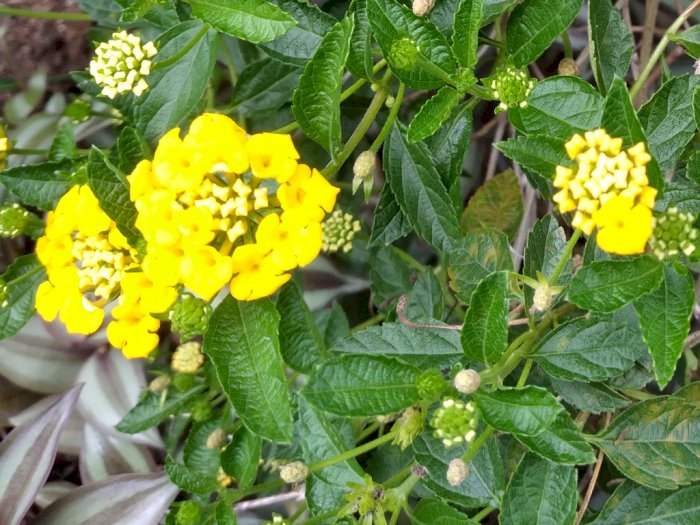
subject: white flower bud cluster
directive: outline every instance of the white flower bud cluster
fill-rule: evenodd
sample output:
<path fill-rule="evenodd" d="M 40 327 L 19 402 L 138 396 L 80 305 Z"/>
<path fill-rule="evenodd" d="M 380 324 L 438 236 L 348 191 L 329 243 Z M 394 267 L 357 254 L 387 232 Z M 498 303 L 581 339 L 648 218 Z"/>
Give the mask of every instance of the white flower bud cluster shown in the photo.
<path fill-rule="evenodd" d="M 457 373 L 454 379 L 454 386 L 456 390 L 463 394 L 470 394 L 474 392 L 479 388 L 481 381 L 480 375 L 476 370 L 466 369 Z"/>
<path fill-rule="evenodd" d="M 115 98 L 119 94 L 132 92 L 138 97 L 149 88 L 146 78 L 150 73 L 152 63 L 151 59 L 158 53 L 152 41 L 142 45 L 140 37 L 121 31 L 112 35 L 112 39 L 99 45 L 96 50 L 94 59 L 90 62 L 89 70 L 91 75 L 97 84 L 102 87 L 101 94 L 111 99 Z"/>
<path fill-rule="evenodd" d="M 469 466 L 460 458 L 455 458 L 450 461 L 446 474 L 446 479 L 451 486 L 458 486 L 466 479 L 469 473 Z"/>
<path fill-rule="evenodd" d="M 303 481 L 308 476 L 308 468 L 302 461 L 294 461 L 283 466 L 280 471 L 280 478 L 286 483 L 298 483 Z"/>

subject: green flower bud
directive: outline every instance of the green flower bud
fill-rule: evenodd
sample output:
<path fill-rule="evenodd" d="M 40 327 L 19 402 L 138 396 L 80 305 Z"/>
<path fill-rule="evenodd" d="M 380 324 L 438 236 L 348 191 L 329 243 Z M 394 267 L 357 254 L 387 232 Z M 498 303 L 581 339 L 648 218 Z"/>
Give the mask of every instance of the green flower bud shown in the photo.
<path fill-rule="evenodd" d="M 9 304 L 9 288 L 6 284 L 4 280 L 0 277 L 0 307 L 7 307 Z"/>
<path fill-rule="evenodd" d="M 197 422 L 204 422 L 210 420 L 213 416 L 213 410 L 210 404 L 205 400 L 198 400 L 192 408 L 191 412 L 193 420 Z"/>
<path fill-rule="evenodd" d="M 195 502 L 191 500 L 181 502 L 176 517 L 176 521 L 177 525 L 199 525 L 201 518 L 200 506 Z"/>
<path fill-rule="evenodd" d="M 345 253 L 349 252 L 352 248 L 352 242 L 356 234 L 361 228 L 359 220 L 354 220 L 352 215 L 348 213 L 344 213 L 340 210 L 335 210 L 333 214 L 324 221 L 322 225 L 323 237 L 323 250 L 327 253 L 334 253 L 341 250 Z"/>
<path fill-rule="evenodd" d="M 654 254 L 660 259 L 678 257 L 682 254 L 689 257 L 695 250 L 699 232 L 693 226 L 698 217 L 688 212 L 681 212 L 675 207 L 671 207 L 653 219 L 653 234 L 649 241 L 649 245 Z"/>
<path fill-rule="evenodd" d="M 81 99 L 77 99 L 67 105 L 63 113 L 67 117 L 75 124 L 81 123 L 89 119 L 91 114 L 91 106 L 89 102 Z"/>
<path fill-rule="evenodd" d="M 526 68 L 516 68 L 512 66 L 508 66 L 499 70 L 490 80 L 488 85 L 492 88 L 494 98 L 500 101 L 499 107 L 497 108 L 496 114 L 511 108 L 519 107 L 523 108 L 527 106 L 527 98 L 534 88 L 536 82 L 528 75 Z"/>
<path fill-rule="evenodd" d="M 444 391 L 446 386 L 446 382 L 441 372 L 436 369 L 431 369 L 422 373 L 417 380 L 417 387 L 419 396 L 423 399 L 430 400 L 438 399 Z"/>
<path fill-rule="evenodd" d="M 447 448 L 464 442 L 470 443 L 475 438 L 478 419 L 474 404 L 471 402 L 465 403 L 451 398 L 447 398 L 442 401 L 442 405 L 434 413 L 430 422 L 431 426 L 435 429 L 434 436 L 442 441 Z"/>
<path fill-rule="evenodd" d="M 175 389 L 180 392 L 184 392 L 192 389 L 195 385 L 195 380 L 193 375 L 188 373 L 176 373 L 172 378 L 172 384 Z"/>
<path fill-rule="evenodd" d="M 409 446 L 423 429 L 425 416 L 419 407 L 408 407 L 403 413 L 393 426 L 392 431 L 396 430 L 397 432 L 392 444 L 398 445 L 403 451 Z"/>
<path fill-rule="evenodd" d="M 208 302 L 187 294 L 173 306 L 169 313 L 169 317 L 171 321 L 173 330 L 180 334 L 181 341 L 188 341 L 199 335 L 202 335 L 206 330 L 212 309 Z"/>
<path fill-rule="evenodd" d="M 408 70 L 413 69 L 418 61 L 419 49 L 414 40 L 408 37 L 404 37 L 394 41 L 392 44 L 389 56 L 389 62 L 397 68 Z"/>
<path fill-rule="evenodd" d="M 14 237 L 23 235 L 29 225 L 32 215 L 29 211 L 21 207 L 17 203 L 0 206 L 0 237 Z"/>

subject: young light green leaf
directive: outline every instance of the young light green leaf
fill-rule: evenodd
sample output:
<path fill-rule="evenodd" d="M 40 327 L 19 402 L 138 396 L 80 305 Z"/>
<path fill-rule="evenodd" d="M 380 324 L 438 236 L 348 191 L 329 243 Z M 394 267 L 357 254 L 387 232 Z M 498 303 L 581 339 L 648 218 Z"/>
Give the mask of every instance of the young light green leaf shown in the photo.
<path fill-rule="evenodd" d="M 347 17 L 339 22 L 326 34 L 312 59 L 308 62 L 300 79 L 298 88 L 294 91 L 292 110 L 297 121 L 306 135 L 321 145 L 333 156 L 342 141 L 340 122 L 340 99 L 343 69 L 348 56 L 354 21 L 351 17 Z"/>
<path fill-rule="evenodd" d="M 523 457 L 509 482 L 503 498 L 499 519 L 500 525 L 526 525 L 569 524 L 574 522 L 578 498 L 576 469 L 572 466 L 558 465 L 531 453 Z"/>
<path fill-rule="evenodd" d="M 490 392 L 477 391 L 472 394 L 481 414 L 486 422 L 498 431 L 529 436 L 538 435 L 550 426 L 564 409 L 547 390 L 536 386 L 529 385 L 521 388 L 514 388 L 506 387 Z"/>
<path fill-rule="evenodd" d="M 683 47 L 688 55 L 695 59 L 700 58 L 700 25 L 695 25 L 678 34 L 673 34 L 669 35 L 670 39 Z"/>
<path fill-rule="evenodd" d="M 185 491 L 204 496 L 208 495 L 219 487 L 216 477 L 207 475 L 200 472 L 195 471 L 176 461 L 171 455 L 166 458 L 165 469 L 171 481 L 181 489 Z"/>
<path fill-rule="evenodd" d="M 407 135 L 409 142 L 417 142 L 425 139 L 433 135 L 438 129 L 449 117 L 461 98 L 462 94 L 449 86 L 445 86 L 424 104 L 409 125 Z"/>
<path fill-rule="evenodd" d="M 653 291 L 635 300 L 634 304 L 639 320 L 643 336 L 653 360 L 655 376 L 660 388 L 664 388 L 672 378 L 676 368 L 676 363 L 681 354 L 685 340 L 690 328 L 690 318 L 695 300 L 694 281 L 686 268 L 679 264 L 664 265 L 663 272 L 664 276 L 660 286 Z"/>
<path fill-rule="evenodd" d="M 562 397 L 564 401 L 580 410 L 584 410 L 595 414 L 599 414 L 605 412 L 614 412 L 629 405 L 629 400 L 612 389 L 603 383 L 588 383 L 562 380 L 550 377 L 549 381 L 554 392 Z"/>
<path fill-rule="evenodd" d="M 224 471 L 235 478 L 240 488 L 244 490 L 253 484 L 257 474 L 262 448 L 262 439 L 258 436 L 249 430 L 243 425 L 233 434 L 233 438 L 221 454 L 221 466 Z"/>
<path fill-rule="evenodd" d="M 577 465 L 594 463 L 596 459 L 592 448 L 578 429 L 568 412 L 562 411 L 550 425 L 542 432 L 534 436 L 528 436 L 516 433 L 514 437 L 533 452 L 545 459 L 558 464 L 567 465 Z"/>
<path fill-rule="evenodd" d="M 472 110 L 470 105 L 464 104 L 457 107 L 448 118 L 433 135 L 425 140 L 436 168 L 446 188 L 451 188 L 462 172 L 464 165 L 464 158 L 469 144 L 472 131 Z"/>
<path fill-rule="evenodd" d="M 278 109 L 290 100 L 297 85 L 302 72 L 301 68 L 283 63 L 273 59 L 268 58 L 253 63 L 244 69 L 241 73 L 234 92 L 232 103 L 238 111 L 248 115 L 258 112 L 270 111 Z"/>
<path fill-rule="evenodd" d="M 461 220 L 461 227 L 464 232 L 469 232 L 487 228 L 491 228 L 503 231 L 512 241 L 517 234 L 523 217 L 523 206 L 520 185 L 512 169 L 509 169 L 484 182 L 470 199 L 463 213 Z"/>
<path fill-rule="evenodd" d="M 0 301 L 0 340 L 8 338 L 16 334 L 28 321 L 34 312 L 36 292 L 40 284 L 46 280 L 46 273 L 43 265 L 39 262 L 34 254 L 28 254 L 19 257 L 8 267 L 4 274 L 0 275 L 0 291 L 3 297 Z"/>
<path fill-rule="evenodd" d="M 421 499 L 412 512 L 410 516 L 412 525 L 476 525 L 474 521 L 470 520 L 466 515 L 438 499 L 429 498 L 427 499 Z"/>
<path fill-rule="evenodd" d="M 536 60 L 552 43 L 561 33 L 569 27 L 581 9 L 583 0 L 560 0 L 554 11 L 549 0 L 526 0 L 525 2 L 518 4 L 509 16 L 506 31 L 506 48 L 510 57 L 516 67 L 525 66 Z"/>
<path fill-rule="evenodd" d="M 321 364 L 310 378 L 303 392 L 304 397 L 315 406 L 330 413 L 346 416 L 376 416 L 399 411 L 417 402 L 419 397 L 416 382 L 421 373 L 420 369 L 395 358 L 376 355 L 360 355 L 348 354 L 328 360 Z"/>
<path fill-rule="evenodd" d="M 208 23 L 219 31 L 244 40 L 255 43 L 270 41 L 285 33 L 296 24 L 295 20 L 279 8 L 266 0 L 189 0 L 194 15 Z"/>
<path fill-rule="evenodd" d="M 347 64 L 348 70 L 358 77 L 371 80 L 374 78 L 372 48 L 372 35 L 367 8 L 367 0 L 354 0 L 351 9 L 353 9 L 355 26 L 353 32 Z"/>
<path fill-rule="evenodd" d="M 477 60 L 478 34 L 481 23 L 483 0 L 461 0 L 459 7 L 454 16 L 452 49 L 459 65 L 463 68 L 468 69 L 472 69 L 476 66 Z"/>
<path fill-rule="evenodd" d="M 538 278 L 538 271 L 547 279 L 551 278 L 565 251 L 566 237 L 564 230 L 558 224 L 554 216 L 548 215 L 537 221 L 528 236 L 524 257 L 523 271 L 525 275 L 534 279 Z M 565 285 L 570 280 L 573 264 L 569 259 L 564 265 L 563 269 L 555 285 Z M 527 287 L 525 291 L 526 306 L 529 308 L 532 304 L 534 292 L 533 288 Z"/>
<path fill-rule="evenodd" d="M 634 49 L 634 43 L 620 12 L 618 8 L 613 6 L 611 0 L 598 0 L 589 4 L 588 33 L 589 31 L 589 47 L 591 51 L 591 62 L 594 75 L 601 92 L 605 94 L 615 76 L 622 78 L 626 76 Z"/>
<path fill-rule="evenodd" d="M 479 283 L 473 293 L 461 333 L 461 341 L 465 356 L 471 362 L 483 363 L 488 366 L 495 364 L 502 355 L 508 344 L 508 273 L 501 271 L 492 274 Z"/>
<path fill-rule="evenodd" d="M 408 217 L 416 232 L 437 249 L 444 251 L 450 249 L 460 236 L 456 212 L 449 195 L 430 159 L 430 154 L 423 143 L 410 143 L 399 124 L 395 125 L 387 142 L 384 147 L 384 166 L 387 179 L 401 211 Z"/>
<path fill-rule="evenodd" d="M 117 431 L 129 434 L 134 434 L 146 430 L 159 424 L 169 416 L 184 410 L 200 394 L 205 390 L 202 385 L 181 393 L 171 388 L 163 397 L 160 393 L 147 392 L 116 426 Z"/>
<path fill-rule="evenodd" d="M 80 182 L 78 177 L 74 174 L 75 166 L 73 161 L 69 159 L 64 159 L 60 161 L 52 161 L 16 167 L 0 171 L 0 183 L 16 197 L 25 204 L 47 211 L 54 209 L 59 199 L 74 185 Z"/>
<path fill-rule="evenodd" d="M 77 147 L 76 147 L 72 124 L 68 123 L 60 128 L 53 140 L 49 149 L 48 156 L 49 161 L 60 161 L 64 159 L 74 160 L 77 156 Z"/>
<path fill-rule="evenodd" d="M 279 316 L 273 304 L 267 299 L 255 301 L 237 301 L 228 295 L 212 314 L 203 344 L 203 350 L 210 358 L 224 391 L 231 401 L 239 417 L 250 430 L 261 437 L 277 442 L 290 442 L 292 435 L 292 419 L 287 387 L 279 347 L 278 332 Z"/>
<path fill-rule="evenodd" d="M 663 277 L 663 266 L 657 259 L 649 255 L 644 255 L 636 257 L 621 259 L 596 261 L 583 266 L 576 274 L 569 284 L 568 300 L 582 308 L 596 312 L 612 312 L 658 287 Z"/>

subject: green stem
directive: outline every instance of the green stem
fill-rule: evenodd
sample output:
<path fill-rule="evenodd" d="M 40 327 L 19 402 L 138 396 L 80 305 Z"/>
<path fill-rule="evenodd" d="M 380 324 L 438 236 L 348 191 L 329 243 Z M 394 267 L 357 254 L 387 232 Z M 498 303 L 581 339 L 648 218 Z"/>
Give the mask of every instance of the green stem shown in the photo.
<path fill-rule="evenodd" d="M 389 133 L 398 114 L 405 90 L 405 85 L 400 81 L 394 103 L 386 120 L 378 135 L 368 150 L 376 154 Z"/>
<path fill-rule="evenodd" d="M 153 61 L 152 70 L 164 69 L 175 63 L 188 53 L 210 29 L 209 24 L 204 24 L 198 33 L 179 51 L 174 55 L 162 61 Z"/>
<path fill-rule="evenodd" d="M 550 284 L 556 284 L 556 283 L 560 276 L 567 263 L 571 257 L 574 248 L 576 244 L 582 233 L 580 229 L 575 229 L 571 237 L 567 243 L 561 258 L 558 263 L 554 270 L 550 279 Z"/>
<path fill-rule="evenodd" d="M 389 523 L 389 525 L 396 525 L 397 522 L 402 509 L 401 508 L 400 506 L 396 508 L 396 509 L 392 514 Z"/>
<path fill-rule="evenodd" d="M 285 134 L 290 133 L 294 131 L 299 128 L 299 123 L 295 121 L 291 123 L 274 130 L 270 133 L 283 134 Z"/>
<path fill-rule="evenodd" d="M 482 432 L 473 443 L 471 443 L 469 448 L 463 456 L 462 459 L 464 463 L 468 465 L 480 448 L 486 441 L 495 430 L 491 427 L 487 427 L 487 429 Z"/>
<path fill-rule="evenodd" d="M 651 73 L 657 62 L 660 58 L 669 42 L 669 35 L 675 33 L 690 16 L 694 10 L 700 7 L 700 0 L 696 0 L 686 8 L 666 31 L 653 52 L 649 60 L 645 65 L 638 78 L 630 90 L 630 95 L 633 99 L 644 84 Z"/>
<path fill-rule="evenodd" d="M 428 72 L 437 78 L 443 81 L 444 83 L 459 89 L 459 86 L 454 77 L 435 64 L 425 58 L 419 54 L 417 62 L 417 66 Z"/>
<path fill-rule="evenodd" d="M 529 358 L 526 362 L 520 377 L 516 385 L 516 388 L 520 388 L 524 386 L 526 382 L 533 365 L 533 361 Z"/>
<path fill-rule="evenodd" d="M 353 458 L 376 448 L 383 444 L 392 440 L 398 432 L 394 431 L 368 442 L 353 449 L 344 452 L 331 458 L 323 460 L 308 467 L 309 473 L 315 472 L 327 467 Z"/>
<path fill-rule="evenodd" d="M 384 318 L 383 314 L 379 313 L 363 322 L 356 325 L 351 329 L 351 334 L 362 330 L 368 327 L 376 325 L 380 323 Z"/>
<path fill-rule="evenodd" d="M 489 506 L 488 506 L 470 518 L 472 521 L 479 522 L 483 519 L 491 514 L 497 508 Z"/>
<path fill-rule="evenodd" d="M 398 473 L 384 483 L 383 484 L 384 488 L 391 488 L 403 483 L 412 472 L 412 470 L 414 463 L 412 462 L 403 469 Z"/>
<path fill-rule="evenodd" d="M 359 434 L 356 439 L 357 443 L 362 441 L 375 432 L 379 429 L 381 423 L 375 421 L 369 425 L 363 430 Z"/>
<path fill-rule="evenodd" d="M 300 523 L 299 525 L 312 525 L 322 523 L 327 519 L 335 517 L 342 508 L 342 507 L 308 519 Z"/>
<path fill-rule="evenodd" d="M 565 58 L 572 59 L 573 57 L 573 52 L 571 42 L 567 30 L 565 30 L 561 33 L 562 43 L 563 41 L 564 54 Z"/>
<path fill-rule="evenodd" d="M 16 8 L 12 8 L 4 6 L 0 6 L 0 15 L 17 16 L 44 19 L 72 21 L 92 21 L 92 19 L 89 15 L 82 13 L 51 12 L 49 11 L 38 11 Z"/>

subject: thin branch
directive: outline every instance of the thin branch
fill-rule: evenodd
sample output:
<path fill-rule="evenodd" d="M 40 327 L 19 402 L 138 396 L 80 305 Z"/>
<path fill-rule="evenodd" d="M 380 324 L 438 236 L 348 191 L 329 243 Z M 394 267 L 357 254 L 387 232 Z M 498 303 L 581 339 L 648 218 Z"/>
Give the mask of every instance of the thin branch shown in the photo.
<path fill-rule="evenodd" d="M 602 465 L 605 455 L 602 449 L 599 449 L 598 455 L 596 463 L 590 480 L 576 518 L 575 525 L 580 525 L 591 499 Z M 609 412 L 606 416 L 606 420 L 605 427 L 609 426 L 612 416 Z"/>
<path fill-rule="evenodd" d="M 684 344 L 683 349 L 685 350 L 689 350 L 695 346 L 695 345 L 700 344 L 700 330 L 692 332 L 688 335 Z"/>
<path fill-rule="evenodd" d="M 646 2 L 645 15 L 645 22 L 640 45 L 639 61 L 640 67 L 644 68 L 650 60 L 655 28 L 659 5 L 659 0 L 649 0 Z M 647 88 L 648 82 L 641 86 L 636 99 L 637 105 L 646 99 Z"/>

